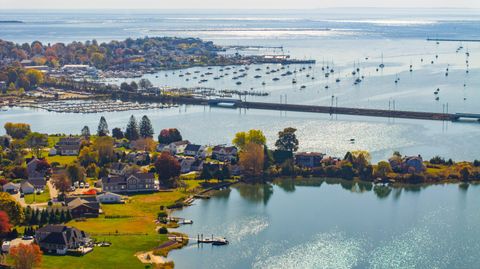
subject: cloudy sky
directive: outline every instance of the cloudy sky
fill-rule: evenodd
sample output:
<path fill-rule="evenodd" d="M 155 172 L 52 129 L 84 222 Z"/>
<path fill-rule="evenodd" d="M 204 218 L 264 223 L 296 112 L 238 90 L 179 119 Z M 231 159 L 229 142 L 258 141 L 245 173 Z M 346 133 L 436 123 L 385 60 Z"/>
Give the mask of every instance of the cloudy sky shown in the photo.
<path fill-rule="evenodd" d="M 480 8 L 480 0 L 327 0 L 223 0 L 123 0 L 82 0 L 78 1 L 66 0 L 0 0 L 0 9 L 56 9 L 104 9 L 108 8 L 125 9 L 210 9 L 214 8 L 219 9 L 307 9 L 320 8 L 343 7 L 381 7 L 420 8 L 445 7 L 468 8 Z"/>

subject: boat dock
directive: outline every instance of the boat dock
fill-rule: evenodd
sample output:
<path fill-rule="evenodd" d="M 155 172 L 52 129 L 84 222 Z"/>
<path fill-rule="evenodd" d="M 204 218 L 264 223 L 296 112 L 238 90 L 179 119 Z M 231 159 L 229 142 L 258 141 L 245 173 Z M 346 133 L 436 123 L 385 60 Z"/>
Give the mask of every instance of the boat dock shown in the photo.
<path fill-rule="evenodd" d="M 427 41 L 447 42 L 480 42 L 480 39 L 458 39 L 440 38 L 427 38 Z"/>

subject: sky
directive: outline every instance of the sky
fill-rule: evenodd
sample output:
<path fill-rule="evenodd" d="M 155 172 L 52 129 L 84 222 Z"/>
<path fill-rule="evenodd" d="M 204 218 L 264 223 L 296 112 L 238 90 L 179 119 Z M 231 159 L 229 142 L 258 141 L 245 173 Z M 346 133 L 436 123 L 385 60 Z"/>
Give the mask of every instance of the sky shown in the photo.
<path fill-rule="evenodd" d="M 0 0 L 0 9 L 99 9 L 173 9 L 310 9 L 325 8 L 348 7 L 371 7 L 394 8 L 443 8 L 447 7 L 458 8 L 480 8 L 480 0 L 327 0 L 222 0 L 118 0 L 82 0 L 78 1 L 64 0 Z"/>

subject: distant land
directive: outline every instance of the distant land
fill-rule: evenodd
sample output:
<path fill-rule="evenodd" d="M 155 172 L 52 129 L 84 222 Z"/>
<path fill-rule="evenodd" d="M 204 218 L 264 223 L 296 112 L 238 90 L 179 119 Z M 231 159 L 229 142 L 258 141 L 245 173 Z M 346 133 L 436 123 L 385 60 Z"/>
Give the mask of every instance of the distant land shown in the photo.
<path fill-rule="evenodd" d="M 0 20 L 0 24 L 13 24 L 24 23 L 23 21 L 13 20 Z"/>

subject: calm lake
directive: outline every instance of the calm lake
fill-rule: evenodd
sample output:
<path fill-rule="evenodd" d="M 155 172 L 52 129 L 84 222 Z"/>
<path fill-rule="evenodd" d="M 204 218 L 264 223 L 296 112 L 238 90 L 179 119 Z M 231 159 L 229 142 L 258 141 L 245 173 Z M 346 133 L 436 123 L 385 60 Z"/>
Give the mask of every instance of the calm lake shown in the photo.
<path fill-rule="evenodd" d="M 206 236 L 225 236 L 231 243 L 226 246 L 199 245 L 191 243 L 183 249 L 170 253 L 169 258 L 174 260 L 176 268 L 476 268 L 480 263 L 480 241 L 480 231 L 477 227 L 479 222 L 480 186 L 454 184 L 393 189 L 369 184 L 337 181 L 324 181 L 320 179 L 297 180 L 295 184 L 289 179 L 270 185 L 238 185 L 220 192 L 209 200 L 197 200 L 194 205 L 177 212 L 174 215 L 194 220 L 194 224 L 178 229 L 193 238 L 202 233 Z"/>

